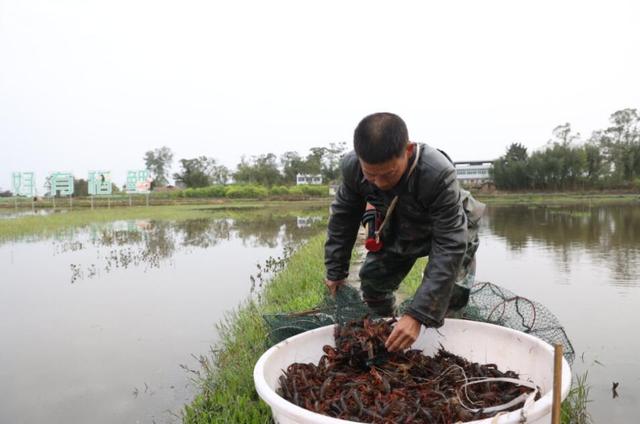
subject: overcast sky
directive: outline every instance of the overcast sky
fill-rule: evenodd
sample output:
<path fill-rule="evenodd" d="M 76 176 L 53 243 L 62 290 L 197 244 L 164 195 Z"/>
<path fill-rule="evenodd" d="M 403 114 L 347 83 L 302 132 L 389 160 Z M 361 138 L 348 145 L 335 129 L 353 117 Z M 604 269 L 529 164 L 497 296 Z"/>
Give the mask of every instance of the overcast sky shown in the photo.
<path fill-rule="evenodd" d="M 0 0 L 0 188 L 10 188 L 10 172 L 34 170 L 40 187 L 47 172 L 70 170 L 80 179 L 93 169 L 111 170 L 118 185 L 123 185 L 126 169 L 144 168 L 143 155 L 147 150 L 165 145 L 174 150 L 176 160 L 205 154 L 233 167 L 242 156 L 291 150 L 306 153 L 308 148 L 339 141 L 352 142 L 353 128 L 364 115 L 378 111 L 394 111 L 407 121 L 411 139 L 445 149 L 454 160 L 497 158 L 513 140 L 534 149 L 544 145 L 556 125 L 567 122 L 584 135 L 607 126 L 609 114 L 621 108 L 640 108 L 640 3 L 636 1 L 502 1 L 398 2 L 354 1 L 151 1 Z"/>

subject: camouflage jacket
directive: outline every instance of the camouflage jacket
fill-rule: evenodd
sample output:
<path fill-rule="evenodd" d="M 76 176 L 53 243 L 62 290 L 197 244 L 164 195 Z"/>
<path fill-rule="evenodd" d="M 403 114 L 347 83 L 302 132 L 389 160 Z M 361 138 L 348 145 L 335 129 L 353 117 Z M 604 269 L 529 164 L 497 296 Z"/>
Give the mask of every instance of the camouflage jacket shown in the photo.
<path fill-rule="evenodd" d="M 364 177 L 357 157 L 353 151 L 345 156 L 341 164 L 343 179 L 331 207 L 331 214 L 328 226 L 328 236 L 325 246 L 325 260 L 327 279 L 340 280 L 347 276 L 352 251 L 365 207 L 367 202 L 373 205 L 384 215 L 394 196 L 399 195 L 398 203 L 381 235 L 384 250 L 391 254 L 415 257 L 429 256 L 429 261 L 423 276 L 422 282 L 416 293 L 412 302 L 405 312 L 424 324 L 431 327 L 442 325 L 452 291 L 467 245 L 467 218 L 463 209 L 461 195 L 454 166 L 444 154 L 422 143 L 417 166 L 410 176 L 407 171 L 393 190 L 384 192 L 368 182 Z"/>

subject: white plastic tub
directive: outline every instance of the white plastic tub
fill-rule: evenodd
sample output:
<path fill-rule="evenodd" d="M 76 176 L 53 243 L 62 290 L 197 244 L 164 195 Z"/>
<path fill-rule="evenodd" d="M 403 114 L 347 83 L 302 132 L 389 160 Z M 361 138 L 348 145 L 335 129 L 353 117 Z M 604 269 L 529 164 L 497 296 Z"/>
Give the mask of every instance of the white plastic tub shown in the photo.
<path fill-rule="evenodd" d="M 550 423 L 552 399 L 554 352 L 552 346 L 537 338 L 514 330 L 489 324 L 448 318 L 438 332 L 432 329 L 422 331 L 413 348 L 422 349 L 426 355 L 433 355 L 441 343 L 449 351 L 475 362 L 484 363 L 495 363 L 501 371 L 510 370 L 517 371 L 522 379 L 529 379 L 541 388 L 541 398 L 529 406 L 525 411 L 519 410 L 492 418 L 471 422 L 475 423 L 521 423 L 523 411 L 527 423 Z M 318 414 L 297 406 L 280 397 L 275 391 L 279 384 L 278 380 L 284 369 L 294 362 L 317 363 L 323 354 L 322 347 L 327 344 L 334 346 L 333 333 L 333 326 L 327 326 L 294 336 L 274 346 L 262 355 L 254 369 L 254 381 L 258 394 L 271 408 L 275 421 L 281 424 L 298 423 L 331 424 L 351 422 Z M 571 382 L 571 372 L 568 363 L 563 358 L 562 381 L 562 400 L 568 393 Z"/>

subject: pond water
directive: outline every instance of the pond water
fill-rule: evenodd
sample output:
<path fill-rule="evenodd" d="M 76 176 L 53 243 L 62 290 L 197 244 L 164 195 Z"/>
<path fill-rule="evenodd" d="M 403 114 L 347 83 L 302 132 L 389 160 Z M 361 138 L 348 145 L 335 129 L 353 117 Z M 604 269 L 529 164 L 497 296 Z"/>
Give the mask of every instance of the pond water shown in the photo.
<path fill-rule="evenodd" d="M 59 209 L 55 211 L 52 209 L 40 209 L 28 210 L 20 209 L 14 210 L 16 209 L 3 208 L 5 209 L 0 209 L 0 219 L 12 219 L 25 216 L 46 216 L 55 213 L 65 213 L 67 210 Z"/>
<path fill-rule="evenodd" d="M 215 323 L 250 294 L 257 263 L 282 254 L 285 245 L 296 244 L 324 229 L 324 210 L 303 218 L 265 214 L 245 219 L 202 219 L 172 222 L 136 220 L 97 225 L 63 233 L 51 238 L 6 242 L 0 245 L 0 423 L 87 422 L 97 423 L 130 422 L 159 423 L 180 421 L 175 415 L 195 392 L 188 370 L 198 370 L 197 355 L 206 354 L 216 339 Z M 635 409 L 640 400 L 640 369 L 638 332 L 640 299 L 640 208 L 636 205 L 583 207 L 489 207 L 482 226 L 476 279 L 492 282 L 547 306 L 561 320 L 576 352 L 574 372 L 588 371 L 592 402 L 589 409 L 596 422 L 635 422 Z M 612 382 L 620 382 L 617 399 L 612 397 Z"/>
<path fill-rule="evenodd" d="M 542 207 L 488 207 L 481 231 L 481 245 L 478 252 L 477 280 L 496 283 L 522 296 L 538 301 L 548 307 L 559 319 L 570 339 L 576 352 L 573 370 L 578 373 L 588 372 L 588 382 L 591 386 L 589 410 L 595 422 L 637 422 L 637 407 L 640 402 L 640 341 L 637 335 L 640 324 L 640 207 L 635 205 L 589 207 L 581 206 L 556 208 Z M 619 383 L 618 397 L 613 398 L 612 385 L 614 381 Z"/>
<path fill-rule="evenodd" d="M 195 393 L 192 370 L 200 369 L 195 356 L 207 354 L 216 340 L 215 323 L 252 293 L 251 275 L 257 272 L 256 265 L 270 257 L 280 256 L 286 246 L 293 246 L 325 228 L 322 216 L 276 216 L 261 214 L 240 219 L 203 219 L 180 221 L 122 221 L 67 231 L 51 238 L 5 243 L 0 246 L 0 396 L 0 423 L 50 423 L 181 422 L 176 415 Z"/>

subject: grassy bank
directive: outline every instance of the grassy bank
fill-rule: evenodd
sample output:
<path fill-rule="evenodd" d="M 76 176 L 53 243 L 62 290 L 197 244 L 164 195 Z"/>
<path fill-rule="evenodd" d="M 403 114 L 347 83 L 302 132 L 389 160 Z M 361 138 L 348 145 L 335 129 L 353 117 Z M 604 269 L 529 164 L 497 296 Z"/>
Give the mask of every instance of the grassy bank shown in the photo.
<path fill-rule="evenodd" d="M 266 187 L 258 185 L 234 184 L 224 186 L 220 185 L 214 186 L 165 191 L 153 191 L 147 194 L 133 194 L 119 193 L 103 196 L 74 195 L 72 199 L 65 197 L 54 198 L 50 197 L 38 197 L 34 203 L 31 197 L 0 197 L 0 208 L 24 208 L 83 207 L 133 206 L 148 205 L 208 204 L 244 199 L 257 199 L 265 201 L 299 201 L 303 200 L 329 198 L 329 186 L 323 185 L 306 185 Z"/>
<path fill-rule="evenodd" d="M 326 290 L 322 283 L 324 276 L 323 251 L 324 234 L 312 239 L 291 257 L 284 269 L 267 284 L 261 297 L 247 302 L 231 313 L 219 327 L 220 342 L 212 351 L 210 356 L 201 358 L 204 373 L 200 377 L 200 393 L 191 404 L 186 406 L 184 412 L 184 422 L 190 424 L 217 423 L 271 423 L 270 410 L 259 398 L 254 388 L 252 373 L 255 364 L 262 353 L 266 350 L 268 331 L 262 317 L 263 313 L 307 310 L 320 304 Z M 586 406 L 588 399 L 588 388 L 585 378 L 575 380 L 573 388 L 562 409 L 563 423 L 588 423 L 575 418 L 587 417 Z M 420 259 L 400 287 L 400 296 L 410 296 L 420 284 L 425 261 Z"/>
<path fill-rule="evenodd" d="M 326 201 L 316 200 L 312 201 L 282 202 L 235 201 L 212 205 L 194 205 L 139 207 L 125 207 L 92 209 L 80 209 L 44 215 L 28 215 L 5 219 L 0 219 L 0 240 L 13 239 L 31 235 L 40 236 L 47 236 L 68 228 L 85 226 L 94 223 L 109 222 L 119 220 L 146 219 L 157 220 L 180 220 L 215 217 L 227 217 L 232 218 L 239 214 L 254 213 L 322 208 L 327 205 Z"/>
<path fill-rule="evenodd" d="M 620 193 L 516 193 L 506 193 L 492 194 L 474 193 L 474 197 L 483 202 L 489 205 L 527 205 L 536 206 L 555 205 L 559 206 L 566 205 L 594 205 L 619 204 L 640 203 L 640 194 Z"/>
<path fill-rule="evenodd" d="M 201 359 L 205 373 L 201 382 L 201 392 L 191 404 L 185 407 L 184 423 L 270 423 L 270 411 L 255 392 L 252 376 L 253 367 L 262 353 L 266 350 L 267 329 L 261 315 L 266 312 L 304 310 L 314 307 L 321 301 L 325 289 L 323 284 L 324 270 L 322 250 L 324 241 L 324 234 L 315 237 L 291 257 L 286 267 L 265 287 L 259 300 L 249 301 L 228 315 L 227 319 L 219 325 L 220 344 L 212 351 L 211 357 Z"/>
<path fill-rule="evenodd" d="M 474 193 L 474 197 L 489 205 L 505 206 L 514 205 L 543 206 L 628 204 L 640 203 L 640 194 L 620 193 L 504 193 L 493 194 Z M 266 205 L 270 206 L 286 204 L 301 204 L 310 203 L 329 206 L 332 197 L 293 196 L 289 195 L 279 196 L 275 195 L 264 198 L 242 199 L 234 199 L 211 197 L 165 197 L 161 194 L 149 197 L 149 206 L 181 206 L 186 207 L 205 206 L 218 207 L 222 208 L 259 206 Z M 109 202 L 106 198 L 94 199 L 94 210 L 100 211 L 112 209 L 146 207 L 147 203 L 145 196 L 133 196 L 131 205 L 127 196 L 113 196 Z M 29 200 L 19 199 L 17 210 L 13 199 L 5 198 L 0 198 L 0 212 L 5 211 L 10 214 L 14 208 L 18 212 L 32 210 L 32 204 Z M 91 198 L 73 198 L 72 210 L 84 210 L 91 209 Z M 52 210 L 54 205 L 51 199 L 47 198 L 34 203 L 34 210 Z M 56 210 L 70 210 L 70 204 L 68 199 L 56 199 Z"/>
<path fill-rule="evenodd" d="M 13 209 L 19 211 L 60 209 L 60 210 L 92 208 L 92 204 L 95 209 L 103 209 L 118 207 L 159 206 L 194 205 L 218 205 L 233 204 L 245 202 L 254 203 L 258 202 L 267 203 L 293 203 L 309 201 L 329 203 L 331 196 L 291 195 L 248 196 L 239 198 L 222 198 L 214 196 L 180 197 L 168 197 L 163 193 L 159 193 L 148 196 L 142 195 L 127 196 L 123 195 L 115 195 L 107 197 L 73 197 L 70 202 L 70 198 L 57 198 L 43 197 L 34 202 L 29 198 L 0 198 L 0 210 L 9 212 Z"/>

